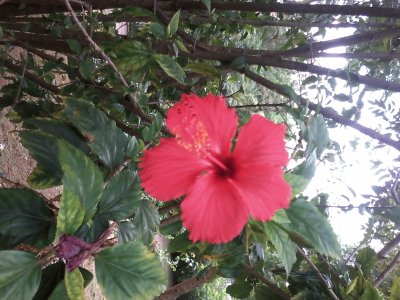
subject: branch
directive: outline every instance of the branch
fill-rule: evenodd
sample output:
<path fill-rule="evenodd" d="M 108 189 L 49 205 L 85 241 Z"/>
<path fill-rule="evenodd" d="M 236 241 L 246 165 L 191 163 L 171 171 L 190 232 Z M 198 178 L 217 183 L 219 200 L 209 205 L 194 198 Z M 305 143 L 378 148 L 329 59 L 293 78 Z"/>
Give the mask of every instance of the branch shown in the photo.
<path fill-rule="evenodd" d="M 277 3 L 262 3 L 248 2 L 230 1 L 226 2 L 222 1 L 211 1 L 211 10 L 224 11 L 259 12 L 266 13 L 275 12 L 289 14 L 315 14 L 319 15 L 324 14 L 342 15 L 363 16 L 375 17 L 400 18 L 400 9 L 396 8 L 372 7 L 357 5 L 307 4 L 303 4 L 287 3 L 283 4 Z M 61 4 L 62 0 L 47 1 L 43 0 L 25 0 L 26 5 L 24 9 L 20 8 L 20 0 L 13 3 L 5 4 L 0 13 L 0 17 L 5 17 L 21 15 L 54 13 L 67 11 Z M 129 6 L 134 6 L 144 8 L 150 10 L 154 8 L 154 0 L 85 0 L 86 3 L 92 5 L 93 9 L 123 8 Z M 174 12 L 180 9 L 193 11 L 196 10 L 205 10 L 204 4 L 199 1 L 187 0 L 167 0 L 156 3 L 162 10 Z"/>
<path fill-rule="evenodd" d="M 235 49 L 230 48 L 218 47 L 218 51 L 213 50 L 211 51 L 194 49 L 191 53 L 180 51 L 180 56 L 188 57 L 194 59 L 204 59 L 217 60 L 223 63 L 229 64 L 241 56 L 248 65 L 268 66 L 316 74 L 330 76 L 342 79 L 349 82 L 354 82 L 364 84 L 372 87 L 391 91 L 400 92 L 400 84 L 384 80 L 378 79 L 365 75 L 360 75 L 354 72 L 350 72 L 345 70 L 337 70 L 319 66 L 288 60 L 279 59 L 280 53 L 260 55 L 246 55 L 247 50 L 242 49 L 243 54 L 239 54 Z M 171 53 L 170 49 L 167 53 Z"/>
<path fill-rule="evenodd" d="M 159 296 L 153 299 L 156 300 L 171 300 L 176 299 L 181 296 L 187 293 L 196 288 L 201 286 L 206 283 L 210 282 L 213 278 L 217 271 L 217 267 L 210 267 L 204 275 L 200 275 L 187 279 L 180 283 L 176 285 L 169 288 L 165 291 Z"/>
<path fill-rule="evenodd" d="M 75 23 L 78 27 L 82 33 L 85 38 L 99 55 L 108 63 L 117 75 L 117 76 L 122 83 L 124 87 L 129 88 L 129 85 L 122 74 L 118 69 L 111 59 L 97 44 L 89 35 L 78 19 L 75 13 L 68 0 L 63 0 L 70 13 Z M 127 96 L 131 104 L 133 109 L 137 115 L 150 124 L 152 122 L 152 118 L 144 113 L 139 107 L 134 96 L 130 93 L 128 93 Z"/>
<path fill-rule="evenodd" d="M 373 287 L 377 288 L 388 275 L 397 267 L 400 262 L 400 252 L 398 252 L 393 260 L 385 269 L 376 279 L 373 283 Z"/>
<path fill-rule="evenodd" d="M 23 69 L 25 68 L 17 66 L 10 61 L 5 59 L 0 59 L 0 60 L 6 68 L 7 68 L 18 74 L 23 74 L 24 72 L 24 76 L 33 82 L 55 94 L 60 94 L 60 89 L 57 87 L 38 77 L 34 74 L 28 71 L 27 71 Z"/>
<path fill-rule="evenodd" d="M 334 110 L 331 108 L 325 108 L 311 102 L 299 96 L 293 99 L 294 96 L 286 90 L 284 86 L 276 84 L 261 76 L 249 70 L 239 70 L 247 77 L 260 84 L 275 92 L 288 98 L 299 102 L 300 105 L 307 107 L 312 110 L 320 114 L 326 118 L 331 119 L 337 123 L 351 127 L 356 130 L 382 143 L 392 147 L 395 149 L 400 151 L 400 141 L 396 141 L 387 136 L 381 134 L 352 120 L 346 118 L 340 115 Z"/>
<path fill-rule="evenodd" d="M 245 263 L 241 263 L 240 265 L 251 275 L 259 280 L 273 290 L 276 294 L 280 296 L 280 298 L 286 300 L 290 300 L 290 296 L 286 294 L 287 293 L 280 288 L 274 283 L 269 280 L 256 271 L 254 268 L 249 265 Z"/>
<path fill-rule="evenodd" d="M 327 282 L 319 270 L 311 260 L 300 247 L 296 246 L 297 248 L 297 252 L 305 259 L 308 264 L 313 270 L 316 274 L 317 276 L 325 287 L 332 299 L 336 300 L 340 300 L 333 291 L 332 288 L 331 284 Z"/>
<path fill-rule="evenodd" d="M 293 49 L 288 50 L 280 52 L 279 55 L 282 57 L 290 57 L 302 54 L 310 53 L 329 49 L 330 48 L 342 46 L 349 46 L 365 42 L 370 42 L 374 40 L 396 36 L 400 34 L 400 27 L 391 28 L 379 31 L 367 32 L 359 34 L 319 42 L 309 43 L 305 45 L 301 45 Z"/>
<path fill-rule="evenodd" d="M 181 214 L 179 214 L 181 213 L 177 214 L 162 220 L 160 223 L 160 227 L 166 226 L 174 223 L 180 220 L 181 220 Z"/>
<path fill-rule="evenodd" d="M 400 242 L 400 234 L 398 234 L 398 235 L 386 244 L 377 254 L 378 258 L 383 259 L 385 259 L 388 253 L 390 253 Z"/>

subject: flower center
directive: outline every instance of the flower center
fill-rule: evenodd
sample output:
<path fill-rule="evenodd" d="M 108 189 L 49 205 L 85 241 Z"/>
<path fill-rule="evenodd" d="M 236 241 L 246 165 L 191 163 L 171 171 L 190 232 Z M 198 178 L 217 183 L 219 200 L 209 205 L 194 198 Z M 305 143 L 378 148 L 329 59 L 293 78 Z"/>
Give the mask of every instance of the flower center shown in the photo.
<path fill-rule="evenodd" d="M 235 166 L 234 161 L 232 157 L 218 158 L 214 156 L 211 156 L 210 159 L 213 165 L 215 171 L 218 176 L 224 178 L 228 178 L 233 176 L 235 171 Z"/>

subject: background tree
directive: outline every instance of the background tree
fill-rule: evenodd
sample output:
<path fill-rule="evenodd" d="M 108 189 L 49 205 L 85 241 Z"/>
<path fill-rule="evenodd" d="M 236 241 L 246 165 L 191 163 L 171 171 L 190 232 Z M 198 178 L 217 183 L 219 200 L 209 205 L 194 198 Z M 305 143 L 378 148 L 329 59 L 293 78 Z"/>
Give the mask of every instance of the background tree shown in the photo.
<path fill-rule="evenodd" d="M 152 299 L 165 288 L 166 282 L 156 257 L 152 256 L 154 232 L 171 237 L 167 252 L 190 256 L 202 271 L 191 278 L 168 288 L 158 299 L 168 299 L 182 295 L 218 276 L 231 280 L 226 292 L 235 298 L 278 299 L 374 299 L 399 297 L 399 279 L 379 288 L 398 263 L 398 255 L 393 255 L 398 243 L 398 170 L 382 170 L 390 176 L 382 187 L 375 187 L 376 195 L 367 197 L 364 207 L 371 215 L 362 246 L 343 258 L 336 237 L 323 213 L 330 206 L 323 194 L 310 199 L 301 194 L 314 175 L 316 163 L 334 157 L 340 151 L 334 141 L 329 141 L 328 128 L 345 125 L 369 137 L 371 149 L 384 148 L 397 155 L 400 149 L 398 104 L 392 94 L 400 91 L 398 75 L 398 46 L 400 9 L 395 1 L 353 1 L 347 5 L 338 5 L 333 1 L 313 1 L 313 5 L 293 3 L 222 1 L 92 1 L 2 0 L 0 4 L 0 34 L 2 74 L 11 81 L 1 89 L 0 108 L 11 107 L 10 120 L 23 123 L 20 140 L 39 164 L 28 178 L 30 187 L 15 186 L 0 190 L 0 244 L 2 260 L 0 292 L 8 299 L 44 299 L 57 297 L 82 298 L 83 287 L 92 277 L 85 269 L 69 270 L 91 255 L 95 255 L 97 279 L 106 296 L 115 299 L 135 298 Z M 250 113 L 260 113 L 288 125 L 287 137 L 292 166 L 285 174 L 294 191 L 291 208 L 278 212 L 271 222 L 263 223 L 250 220 L 240 237 L 226 244 L 191 243 L 180 221 L 179 199 L 166 205 L 159 204 L 142 192 L 137 174 L 137 164 L 145 148 L 157 144 L 160 137 L 170 135 L 164 124 L 165 111 L 183 94 L 190 92 L 202 95 L 209 93 L 222 94 L 239 113 L 241 124 L 246 123 Z M 341 69 L 319 64 L 318 57 L 340 57 L 348 60 L 347 66 Z M 37 190 L 63 184 L 63 194 L 53 199 L 45 199 Z M 331 39 L 325 38 L 327 28 L 350 28 L 349 35 Z M 359 122 L 367 107 L 376 118 L 365 126 Z M 379 254 L 367 246 L 372 239 L 379 239 L 384 245 Z M 390 252 L 393 261 L 382 265 L 376 263 Z M 21 58 L 9 55 L 14 46 L 21 49 Z M 329 50 L 341 46 L 346 51 L 333 53 Z M 129 30 L 122 34 L 117 29 L 127 25 Z M 367 102 L 370 95 L 379 95 L 379 99 Z M 346 87 L 346 94 L 338 86 Z"/>

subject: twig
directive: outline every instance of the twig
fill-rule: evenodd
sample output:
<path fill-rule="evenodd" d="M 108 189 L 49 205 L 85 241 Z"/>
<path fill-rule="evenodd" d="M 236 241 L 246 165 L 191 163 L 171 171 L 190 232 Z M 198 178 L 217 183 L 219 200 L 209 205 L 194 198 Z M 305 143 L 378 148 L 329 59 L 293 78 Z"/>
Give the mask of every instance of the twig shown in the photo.
<path fill-rule="evenodd" d="M 396 204 L 400 205 L 400 201 L 399 197 L 397 193 L 397 188 L 400 176 L 400 172 L 399 170 L 394 181 L 393 185 L 391 189 L 391 193 L 393 197 Z"/>
<path fill-rule="evenodd" d="M 348 126 L 382 143 L 392 147 L 400 151 L 400 141 L 396 141 L 370 128 L 364 126 L 352 120 L 346 118 L 338 114 L 334 109 L 330 108 L 324 108 L 301 97 L 296 95 L 296 99 L 293 99 L 294 95 L 287 91 L 282 85 L 276 84 L 269 80 L 249 70 L 245 69 L 246 70 L 237 70 L 242 73 L 247 77 L 271 90 L 288 98 L 298 101 L 300 105 L 307 107 L 312 110 L 317 112 L 326 118 L 332 119 L 334 121 L 340 124 Z"/>
<path fill-rule="evenodd" d="M 94 49 L 111 67 L 117 75 L 124 87 L 129 88 L 129 85 L 122 74 L 118 69 L 111 59 L 93 39 L 89 35 L 78 19 L 73 9 L 68 0 L 63 0 L 70 13 L 75 23 L 83 34 L 85 38 Z M 152 118 L 143 112 L 139 107 L 135 98 L 132 93 L 127 93 L 127 96 L 131 104 L 133 109 L 137 115 L 150 124 L 152 122 Z M 167 129 L 163 129 L 164 133 L 168 133 Z"/>
<path fill-rule="evenodd" d="M 104 187 L 109 183 L 111 179 L 120 173 L 128 164 L 131 160 L 130 158 L 129 158 L 125 160 L 118 166 L 109 174 L 104 182 Z"/>
<path fill-rule="evenodd" d="M 249 265 L 246 263 L 241 263 L 240 265 L 251 275 L 256 278 L 269 287 L 277 294 L 282 298 L 280 299 L 289 300 L 290 300 L 290 296 L 285 293 L 285 292 L 274 283 L 269 280 L 263 276 L 254 269 Z"/>
<path fill-rule="evenodd" d="M 159 296 L 153 299 L 156 300 L 171 300 L 176 299 L 181 296 L 202 285 L 211 281 L 214 275 L 217 271 L 217 267 L 210 267 L 207 271 L 203 276 L 199 275 L 185 280 L 178 284 L 169 288 L 165 291 Z"/>
<path fill-rule="evenodd" d="M 28 62 L 27 57 L 28 59 L 28 51 L 26 51 L 25 60 L 25 62 L 23 66 L 22 71 L 20 82 L 18 88 L 18 90 L 14 99 L 13 105 L 13 109 L 15 105 L 18 101 L 21 91 L 23 83 L 25 77 L 25 73 L 27 68 Z"/>
<path fill-rule="evenodd" d="M 179 208 L 181 204 L 182 203 L 174 203 L 171 205 L 165 206 L 158 209 L 159 214 L 162 214 L 168 212 L 172 209 Z"/>
<path fill-rule="evenodd" d="M 180 220 L 181 218 L 181 214 L 179 214 L 181 213 L 177 214 L 162 220 L 160 223 L 160 227 L 166 226 L 174 223 Z"/>
<path fill-rule="evenodd" d="M 379 275 L 373 283 L 373 287 L 378 287 L 382 282 L 394 269 L 400 262 L 400 250 L 396 255 L 392 262 L 388 265 L 384 271 L 380 274 Z"/>
<path fill-rule="evenodd" d="M 377 254 L 378 258 L 382 259 L 386 258 L 386 255 L 394 249 L 400 242 L 400 234 L 398 234 L 398 235 L 386 244 Z"/>
<path fill-rule="evenodd" d="M 316 274 L 322 283 L 325 287 L 331 298 L 336 300 L 340 300 L 334 292 L 333 293 L 332 287 L 325 279 L 319 270 L 311 260 L 300 247 L 296 246 L 297 250 L 298 253 L 305 259 L 308 264 L 313 270 Z"/>

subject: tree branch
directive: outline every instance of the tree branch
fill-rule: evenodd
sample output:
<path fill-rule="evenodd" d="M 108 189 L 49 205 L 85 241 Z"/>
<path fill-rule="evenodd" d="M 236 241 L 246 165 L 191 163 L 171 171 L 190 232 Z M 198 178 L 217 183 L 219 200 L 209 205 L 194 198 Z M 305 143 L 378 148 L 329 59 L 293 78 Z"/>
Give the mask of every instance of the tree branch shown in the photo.
<path fill-rule="evenodd" d="M 387 255 L 388 254 L 396 247 L 397 247 L 400 242 L 400 234 L 398 234 L 398 235 L 386 244 L 377 254 L 378 258 L 383 259 L 385 259 Z"/>
<path fill-rule="evenodd" d="M 352 120 L 346 118 L 340 115 L 334 110 L 331 108 L 325 108 L 311 102 L 299 96 L 293 99 L 294 95 L 290 94 L 282 85 L 276 84 L 261 76 L 251 71 L 246 69 L 237 71 L 245 74 L 245 76 L 262 85 L 273 91 L 297 102 L 301 105 L 307 107 L 312 110 L 320 114 L 326 118 L 331 119 L 337 123 L 351 127 L 356 130 L 382 143 L 390 146 L 400 151 L 400 141 L 396 141 L 387 136 L 381 134 Z"/>
<path fill-rule="evenodd" d="M 334 292 L 333 293 L 332 287 L 325 279 L 319 270 L 311 260 L 300 247 L 296 246 L 297 250 L 298 253 L 305 259 L 307 263 L 313 270 L 315 272 L 317 276 L 325 287 L 332 299 L 336 300 L 340 300 Z"/>
<path fill-rule="evenodd" d="M 373 283 L 373 287 L 377 288 L 388 275 L 399 265 L 400 261 L 400 250 L 396 255 L 392 262 L 386 267 L 384 271 L 380 274 L 379 275 Z"/>
<path fill-rule="evenodd" d="M 290 300 L 290 296 L 286 294 L 287 293 L 280 288 L 274 283 L 269 280 L 256 271 L 256 270 L 249 265 L 245 263 L 241 263 L 240 265 L 251 275 L 259 280 L 270 288 L 277 294 L 282 298 L 280 299 Z"/>
<path fill-rule="evenodd" d="M 159 296 L 153 299 L 156 300 L 171 300 L 176 299 L 181 296 L 187 293 L 196 288 L 201 286 L 206 283 L 210 282 L 213 278 L 217 271 L 217 267 L 210 267 L 204 275 L 200 276 L 199 275 L 185 280 L 178 284 L 169 288 L 165 291 Z"/>
<path fill-rule="evenodd" d="M 73 9 L 68 0 L 63 0 L 74 21 L 82 33 L 85 38 L 90 44 L 93 48 L 111 67 L 117 75 L 124 87 L 129 88 L 129 85 L 122 74 L 118 69 L 111 59 L 97 44 L 89 35 L 78 19 Z M 152 122 L 152 118 L 144 113 L 139 107 L 134 96 L 130 93 L 128 93 L 127 96 L 129 99 L 133 109 L 137 115 L 150 124 Z"/>

